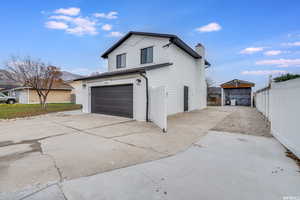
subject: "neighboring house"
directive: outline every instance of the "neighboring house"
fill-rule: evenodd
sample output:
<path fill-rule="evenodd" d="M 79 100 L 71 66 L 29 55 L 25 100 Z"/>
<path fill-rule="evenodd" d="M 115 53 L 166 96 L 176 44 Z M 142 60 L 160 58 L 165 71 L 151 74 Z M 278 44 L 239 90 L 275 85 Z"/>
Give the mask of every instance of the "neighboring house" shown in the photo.
<path fill-rule="evenodd" d="M 47 99 L 47 103 L 70 103 L 71 101 L 71 93 L 72 87 L 69 85 L 65 83 L 61 82 L 56 82 L 58 83 L 54 83 L 52 88 L 48 95 Z M 22 104 L 35 104 L 40 103 L 39 98 L 39 97 L 36 91 L 30 87 L 17 87 L 3 91 L 6 92 L 11 96 L 13 96 L 17 97 L 18 102 Z"/>
<path fill-rule="evenodd" d="M 18 87 L 21 85 L 17 83 L 16 82 L 3 79 L 1 79 L 1 74 L 0 75 L 0 90 L 1 92 L 6 91 L 12 89 L 16 87 Z M 0 72 L 1 73 L 1 69 Z"/>
<path fill-rule="evenodd" d="M 0 92 L 10 90 L 14 88 L 19 87 L 18 85 L 3 84 L 0 83 Z"/>
<path fill-rule="evenodd" d="M 129 32 L 105 52 L 101 57 L 108 60 L 108 72 L 93 76 L 77 79 L 77 81 L 82 81 L 83 109 L 84 112 L 98 113 L 128 117 L 137 120 L 151 120 L 155 121 L 166 120 L 166 116 L 186 111 L 205 108 L 206 106 L 206 96 L 207 91 L 205 79 L 205 69 L 209 64 L 205 59 L 205 53 L 204 48 L 200 43 L 195 47 L 195 51 L 175 35 L 154 33 L 138 32 Z"/>
<path fill-rule="evenodd" d="M 210 106 L 221 106 L 221 88 L 219 87 L 210 87 L 208 88 L 207 97 L 207 105 Z"/>
<path fill-rule="evenodd" d="M 242 80 L 235 79 L 228 82 L 221 84 L 222 92 L 222 105 L 228 105 L 247 106 L 253 106 L 253 96 L 252 89 L 255 85 L 254 83 Z"/>

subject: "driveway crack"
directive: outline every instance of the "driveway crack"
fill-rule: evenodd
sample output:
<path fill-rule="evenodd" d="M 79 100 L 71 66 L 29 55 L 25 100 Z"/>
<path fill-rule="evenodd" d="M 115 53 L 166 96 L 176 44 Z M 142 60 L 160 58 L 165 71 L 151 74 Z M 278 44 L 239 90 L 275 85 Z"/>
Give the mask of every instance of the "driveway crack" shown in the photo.
<path fill-rule="evenodd" d="M 113 126 L 115 125 L 129 123 L 134 122 L 134 120 L 127 120 L 129 121 L 114 122 L 116 123 L 107 124 L 99 126 L 98 126 L 87 128 L 85 130 L 76 128 L 72 126 L 66 125 L 58 122 L 52 121 L 54 123 L 62 126 L 68 128 L 78 131 L 80 131 L 85 132 L 83 131 L 88 130 L 99 128 Z"/>
<path fill-rule="evenodd" d="M 58 173 L 59 177 L 59 182 L 62 182 L 63 181 L 63 177 L 62 172 L 58 166 L 56 161 L 54 157 L 52 155 L 44 153 L 41 147 L 41 155 L 48 156 L 46 157 L 50 158 L 53 163 L 54 166 Z"/>
<path fill-rule="evenodd" d="M 48 188 L 57 184 L 58 183 L 54 183 L 50 184 L 34 192 L 24 196 L 18 200 L 23 200 L 28 198 L 29 197 L 34 195 Z"/>
<path fill-rule="evenodd" d="M 114 139 L 112 139 L 113 141 L 128 145 L 133 147 L 142 149 L 147 150 L 149 150 L 159 154 L 168 155 L 169 155 L 169 154 L 165 152 L 161 152 L 154 149 L 150 147 L 151 148 L 147 147 L 140 146 L 133 144 L 129 143 Z"/>
<path fill-rule="evenodd" d="M 59 182 L 58 185 L 57 183 L 58 187 L 60 190 L 62 194 L 64 199 L 67 200 L 68 200 L 68 199 L 65 194 L 63 190 L 62 186 Z"/>

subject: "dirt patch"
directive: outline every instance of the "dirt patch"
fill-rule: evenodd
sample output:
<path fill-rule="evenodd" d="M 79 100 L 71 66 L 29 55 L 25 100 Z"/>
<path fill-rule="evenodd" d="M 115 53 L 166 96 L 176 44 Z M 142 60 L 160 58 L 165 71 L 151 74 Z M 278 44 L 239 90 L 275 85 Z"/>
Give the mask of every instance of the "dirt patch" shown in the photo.
<path fill-rule="evenodd" d="M 287 148 L 286 152 L 286 156 L 290 158 L 295 161 L 299 168 L 299 171 L 297 172 L 300 172 L 300 159 L 294 154 L 289 150 Z"/>
<path fill-rule="evenodd" d="M 0 141 L 0 147 L 8 146 L 14 143 L 12 142 L 14 141 L 9 140 L 7 141 Z"/>
<path fill-rule="evenodd" d="M 0 157 L 0 162 L 9 162 L 17 160 L 24 158 L 27 154 L 37 152 L 41 152 L 40 143 L 38 143 L 30 145 L 30 150 L 18 153 L 15 153 L 7 155 Z"/>
<path fill-rule="evenodd" d="M 25 140 L 18 142 L 14 143 L 13 141 L 4 141 L 0 142 L 0 148 L 3 147 L 12 146 L 16 145 L 29 144 L 30 146 L 30 150 L 22 152 L 9 154 L 4 156 L 2 156 L 0 157 L 0 161 L 4 161 L 6 162 L 10 161 L 14 161 L 22 158 L 26 156 L 27 154 L 35 152 L 40 152 L 42 155 L 43 151 L 42 150 L 40 141 L 49 138 L 63 135 L 65 134 L 56 134 L 58 135 L 49 136 L 35 139 L 31 140 Z"/>
<path fill-rule="evenodd" d="M 258 112 L 255 108 L 245 107 L 229 107 L 226 109 L 233 111 L 233 112 L 226 117 L 213 128 L 212 130 L 216 131 L 229 132 L 237 133 L 241 133 L 249 135 L 261 136 L 268 137 L 272 137 L 271 133 L 270 132 L 270 127 L 269 123 L 262 114 Z"/>

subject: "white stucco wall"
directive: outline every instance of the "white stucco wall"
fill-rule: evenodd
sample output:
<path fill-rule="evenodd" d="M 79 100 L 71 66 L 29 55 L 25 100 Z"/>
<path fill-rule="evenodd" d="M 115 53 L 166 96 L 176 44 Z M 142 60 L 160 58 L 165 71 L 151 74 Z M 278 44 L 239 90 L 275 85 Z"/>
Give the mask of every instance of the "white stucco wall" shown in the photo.
<path fill-rule="evenodd" d="M 83 101 L 83 112 L 90 113 L 91 111 L 91 87 L 98 86 L 120 85 L 125 84 L 133 84 L 133 119 L 140 121 L 144 121 L 146 118 L 146 87 L 145 80 L 141 76 L 137 74 L 138 75 L 122 76 L 117 77 L 109 78 L 98 79 L 82 82 L 87 86 L 83 87 L 82 93 L 85 97 Z M 138 85 L 136 82 L 137 78 L 141 80 L 141 83 Z"/>
<path fill-rule="evenodd" d="M 139 67 L 149 65 L 149 63 L 147 64 L 140 64 L 140 53 L 141 49 L 152 46 L 153 48 L 153 63 L 150 64 L 158 64 L 166 62 L 170 61 L 169 60 L 169 54 L 168 56 L 166 49 L 168 48 L 163 48 L 163 46 L 169 43 L 169 39 L 165 38 L 151 37 L 147 36 L 133 35 L 130 37 L 117 48 L 108 55 L 108 71 L 123 70 L 125 69 Z M 126 68 L 122 68 L 118 69 L 116 67 L 116 56 L 125 53 L 126 53 Z"/>
<path fill-rule="evenodd" d="M 296 79 L 278 83 L 272 83 L 270 90 L 266 91 L 256 94 L 255 100 L 257 109 L 261 112 L 268 117 L 271 123 L 271 131 L 274 136 L 284 145 L 294 153 L 300 158 L 300 139 L 299 128 L 300 98 L 300 79 Z"/>
<path fill-rule="evenodd" d="M 204 62 L 203 59 L 197 60 L 192 57 L 191 56 L 174 45 L 172 45 L 165 50 L 170 56 L 169 62 L 173 62 L 173 65 L 164 68 L 153 70 L 148 71 L 147 75 L 149 78 L 149 85 L 152 87 L 166 86 L 167 94 L 167 109 L 168 115 L 174 114 L 179 112 L 183 112 L 184 103 L 183 90 L 184 86 L 189 86 L 189 111 L 197 109 L 202 109 L 206 107 L 206 90 Z"/>

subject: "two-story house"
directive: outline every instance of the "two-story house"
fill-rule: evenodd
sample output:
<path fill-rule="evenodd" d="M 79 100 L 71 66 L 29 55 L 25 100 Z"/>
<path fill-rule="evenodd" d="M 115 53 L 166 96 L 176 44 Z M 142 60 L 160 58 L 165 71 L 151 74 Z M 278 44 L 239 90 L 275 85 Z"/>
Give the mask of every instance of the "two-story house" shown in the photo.
<path fill-rule="evenodd" d="M 81 78 L 77 80 L 82 82 L 82 93 L 83 111 L 89 113 L 97 113 L 127 117 L 142 121 L 151 118 L 151 111 L 154 115 L 165 109 L 166 115 L 169 115 L 181 112 L 205 108 L 206 106 L 206 95 L 205 69 L 209 64 L 205 59 L 205 54 L 204 47 L 199 43 L 194 50 L 175 35 L 143 32 L 129 32 L 105 52 L 101 57 L 108 60 L 108 72 L 102 73 L 98 75 Z M 154 92 L 156 88 L 163 88 L 160 93 Z M 166 108 L 161 108 L 163 103 Z"/>

